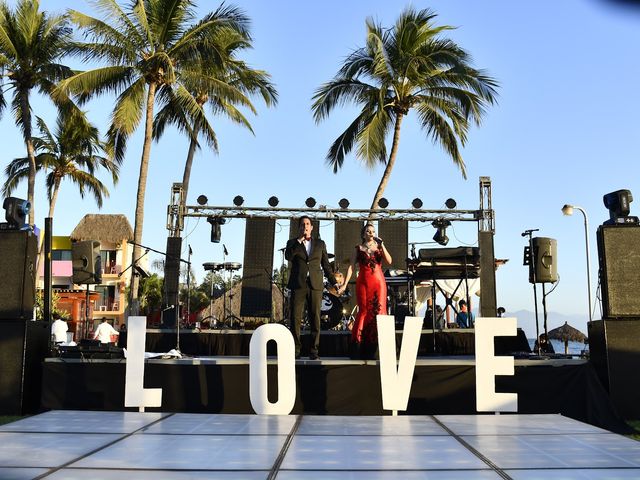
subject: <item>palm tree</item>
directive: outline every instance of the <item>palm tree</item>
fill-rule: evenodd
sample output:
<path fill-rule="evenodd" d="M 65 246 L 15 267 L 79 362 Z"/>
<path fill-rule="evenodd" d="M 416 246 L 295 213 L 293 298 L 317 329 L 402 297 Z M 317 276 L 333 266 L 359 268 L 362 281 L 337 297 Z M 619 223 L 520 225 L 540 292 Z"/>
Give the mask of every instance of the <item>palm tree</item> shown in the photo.
<path fill-rule="evenodd" d="M 112 116 L 107 138 L 119 163 L 123 160 L 127 140 L 137 127 L 144 115 L 144 138 L 140 164 L 135 214 L 133 258 L 139 258 L 144 216 L 144 202 L 152 139 L 152 128 L 156 95 L 163 86 L 180 92 L 180 78 L 207 79 L 200 69 L 204 59 L 220 59 L 220 54 L 213 46 L 212 40 L 220 29 L 233 29 L 245 35 L 250 21 L 238 8 L 223 6 L 196 22 L 193 0 L 136 0 L 123 9 L 113 0 L 95 0 L 106 20 L 97 19 L 74 10 L 69 11 L 70 19 L 83 30 L 91 41 L 74 45 L 74 53 L 84 54 L 85 60 L 104 61 L 108 65 L 74 75 L 59 84 L 60 92 L 69 91 L 77 95 L 81 103 L 93 96 L 105 93 L 118 94 Z M 205 125 L 203 111 L 191 95 L 180 95 L 181 109 L 194 123 Z M 135 314 L 138 310 L 138 276 L 132 275 L 130 290 L 130 313 Z"/>
<path fill-rule="evenodd" d="M 43 120 L 37 116 L 36 120 L 41 137 L 36 137 L 32 139 L 34 145 L 36 169 L 47 171 L 46 182 L 49 205 L 48 217 L 53 217 L 60 187 L 63 180 L 67 179 L 76 184 L 83 199 L 86 193 L 92 194 L 99 208 L 103 206 L 103 198 L 109 196 L 108 188 L 95 176 L 96 169 L 103 168 L 111 175 L 114 184 L 118 181 L 119 166 L 107 157 L 99 155 L 106 147 L 100 139 L 98 129 L 89 123 L 86 118 L 75 115 L 68 116 L 60 115 L 57 121 L 56 130 L 53 135 Z M 7 180 L 3 189 L 3 195 L 10 195 L 20 181 L 29 176 L 29 158 L 23 157 L 14 159 L 5 169 Z"/>
<path fill-rule="evenodd" d="M 66 16 L 52 16 L 39 10 L 39 0 L 19 0 L 15 10 L 11 10 L 3 1 L 0 5 L 0 73 L 5 83 L 13 92 L 11 107 L 14 114 L 16 123 L 21 130 L 26 148 L 28 164 L 28 201 L 32 204 L 28 220 L 32 226 L 35 222 L 35 206 L 34 199 L 36 168 L 32 131 L 32 114 L 30 97 L 34 88 L 41 93 L 52 98 L 59 108 L 72 107 L 64 96 L 52 96 L 56 82 L 71 75 L 72 71 L 68 67 L 56 62 L 65 54 L 71 33 Z M 0 116 L 6 106 L 4 95 L 4 88 L 0 88 Z"/>
<path fill-rule="evenodd" d="M 442 32 L 452 28 L 448 26 L 436 26 L 433 22 L 437 15 L 428 9 L 418 11 L 408 7 L 400 16 L 392 29 L 385 29 L 368 18 L 366 46 L 356 50 L 348 56 L 335 77 L 315 91 L 312 109 L 316 124 L 325 119 L 335 107 L 351 102 L 362 107 L 360 113 L 331 146 L 327 155 L 327 162 L 336 173 L 342 166 L 345 156 L 356 146 L 356 155 L 371 169 L 379 163 L 387 164 L 370 208 L 375 210 L 388 182 L 395 162 L 403 119 L 413 108 L 416 112 L 422 128 L 428 136 L 441 145 L 466 178 L 466 168 L 459 148 L 465 144 L 470 123 L 480 124 L 486 105 L 495 103 L 497 82 L 482 71 L 472 68 L 470 55 L 451 40 L 441 37 Z M 393 129 L 391 149 L 387 157 L 386 138 Z"/>
<path fill-rule="evenodd" d="M 182 185 L 184 194 L 183 200 L 185 203 L 188 193 L 191 169 L 195 152 L 198 147 L 198 136 L 202 132 L 209 147 L 218 153 L 218 142 L 214 131 L 209 124 L 189 123 L 189 119 L 181 110 L 181 96 L 190 94 L 201 109 L 206 103 L 214 115 L 220 114 L 245 127 L 253 133 L 250 123 L 237 107 L 238 105 L 246 107 L 255 115 L 256 111 L 247 95 L 259 93 L 267 106 L 277 104 L 277 93 L 274 86 L 269 82 L 270 77 L 266 72 L 252 68 L 237 58 L 236 54 L 252 46 L 248 35 L 230 29 L 220 29 L 212 42 L 225 63 L 212 62 L 205 58 L 206 63 L 201 66 L 201 70 L 206 76 L 206 82 L 202 82 L 202 77 L 196 78 L 185 77 L 182 82 L 186 91 L 181 86 L 175 90 L 163 87 L 159 93 L 163 107 L 157 114 L 154 124 L 154 139 L 160 138 L 168 124 L 173 124 L 190 135 L 190 143 L 184 169 Z M 200 117 L 199 122 L 207 122 L 206 117 Z"/>
<path fill-rule="evenodd" d="M 65 179 L 75 183 L 82 198 L 88 193 L 94 197 L 98 207 L 102 207 L 103 199 L 109 195 L 108 189 L 95 175 L 97 169 L 102 168 L 110 174 L 114 185 L 118 179 L 118 165 L 109 158 L 99 154 L 105 150 L 105 144 L 100 140 L 98 129 L 89 123 L 83 114 L 72 113 L 67 115 L 59 115 L 55 131 L 53 135 L 43 120 L 36 116 L 36 120 L 41 137 L 31 139 L 34 146 L 36 171 L 47 171 L 46 182 L 49 205 L 48 217 L 53 217 L 61 183 Z M 7 180 L 1 193 L 9 196 L 23 178 L 29 178 L 30 170 L 28 157 L 15 158 L 5 169 Z M 43 243 L 41 243 L 37 266 L 41 263 L 43 252 Z"/>

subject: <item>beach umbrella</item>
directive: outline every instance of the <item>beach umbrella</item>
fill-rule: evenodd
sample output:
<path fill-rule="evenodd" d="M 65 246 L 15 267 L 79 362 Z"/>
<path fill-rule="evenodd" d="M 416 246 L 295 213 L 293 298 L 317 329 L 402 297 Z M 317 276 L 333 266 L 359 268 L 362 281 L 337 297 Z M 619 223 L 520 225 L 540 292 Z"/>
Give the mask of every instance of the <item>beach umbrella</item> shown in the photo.
<path fill-rule="evenodd" d="M 565 324 L 549 331 L 548 336 L 549 339 L 554 339 L 563 341 L 565 346 L 565 354 L 568 353 L 568 341 L 583 342 L 587 338 L 584 334 L 577 329 L 568 324 L 566 321 Z"/>

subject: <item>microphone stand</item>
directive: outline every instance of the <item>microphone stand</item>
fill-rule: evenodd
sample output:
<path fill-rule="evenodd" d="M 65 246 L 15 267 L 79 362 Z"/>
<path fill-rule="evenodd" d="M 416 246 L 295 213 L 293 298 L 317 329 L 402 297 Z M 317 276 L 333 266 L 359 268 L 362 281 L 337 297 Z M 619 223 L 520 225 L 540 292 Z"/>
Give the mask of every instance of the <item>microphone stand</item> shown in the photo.
<path fill-rule="evenodd" d="M 529 266 L 532 273 L 534 300 L 534 307 L 536 323 L 536 334 L 537 354 L 540 356 L 542 352 L 539 328 L 539 320 L 537 299 L 536 274 L 536 252 L 534 251 L 532 237 L 533 232 L 540 230 L 538 229 L 528 229 L 520 235 L 523 237 L 529 236 L 528 242 L 529 244 L 530 256 L 529 260 L 530 264 Z"/>
<path fill-rule="evenodd" d="M 177 259 L 179 262 L 186 263 L 188 267 L 188 272 L 190 275 L 190 268 L 191 248 L 189 248 L 189 256 L 188 260 L 183 260 L 180 256 L 176 257 L 163 252 L 141 244 L 139 244 L 129 240 L 127 243 L 138 246 L 145 249 L 145 253 L 134 259 L 130 265 L 117 276 L 120 277 L 127 270 L 131 268 L 136 270 L 137 262 L 151 251 L 162 255 L 167 258 Z M 179 302 L 176 302 L 174 306 L 176 310 L 176 325 L 177 329 L 176 350 L 180 353 L 179 345 L 180 329 L 179 306 Z M 188 289 L 189 287 L 189 276 L 188 278 Z M 132 271 L 132 275 L 137 273 Z M 165 313 L 163 309 L 162 314 Z"/>

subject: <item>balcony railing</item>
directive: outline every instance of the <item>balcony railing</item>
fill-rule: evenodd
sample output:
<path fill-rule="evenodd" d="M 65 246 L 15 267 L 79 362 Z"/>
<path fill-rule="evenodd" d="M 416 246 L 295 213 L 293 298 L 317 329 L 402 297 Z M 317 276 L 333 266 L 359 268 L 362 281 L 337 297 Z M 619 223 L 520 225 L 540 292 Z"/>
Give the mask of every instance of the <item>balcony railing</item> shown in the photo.
<path fill-rule="evenodd" d="M 105 312 L 116 312 L 120 311 L 120 306 L 118 301 L 113 300 L 109 300 L 105 303 L 100 303 L 96 306 L 96 310 L 98 311 Z"/>

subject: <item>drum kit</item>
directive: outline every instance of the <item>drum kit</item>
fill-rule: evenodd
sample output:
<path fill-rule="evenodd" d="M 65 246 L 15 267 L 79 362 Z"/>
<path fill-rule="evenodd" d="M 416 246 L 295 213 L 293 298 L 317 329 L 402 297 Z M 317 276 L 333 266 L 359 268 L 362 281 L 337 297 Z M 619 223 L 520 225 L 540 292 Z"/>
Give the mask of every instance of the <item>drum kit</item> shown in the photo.
<path fill-rule="evenodd" d="M 353 320 L 353 311 L 349 313 L 344 310 L 344 305 L 349 302 L 351 295 L 347 289 L 341 296 L 335 287 L 327 282 L 325 282 L 320 309 L 320 326 L 321 330 L 329 330 L 338 331 L 349 330 Z M 284 302 L 283 311 L 285 315 L 288 315 L 290 307 L 289 305 L 290 293 L 289 289 L 283 287 L 284 295 Z M 303 316 L 301 328 L 304 330 L 310 328 L 308 316 L 306 310 Z M 334 275 L 338 284 L 341 284 L 344 280 L 343 273 L 337 272 Z M 282 323 L 288 324 L 290 320 L 287 317 Z"/>
<path fill-rule="evenodd" d="M 231 292 L 227 295 L 227 285 L 231 283 L 232 273 L 242 268 L 242 264 L 237 262 L 225 262 L 221 263 L 215 262 L 207 262 L 203 264 L 205 271 L 220 272 L 226 271 L 228 275 L 228 281 L 224 283 L 223 294 L 223 312 L 222 319 L 217 318 L 213 313 L 213 282 L 211 282 L 210 301 L 210 306 L 209 315 L 203 319 L 203 322 L 208 322 L 212 328 L 243 328 L 243 320 L 233 314 L 231 304 L 234 295 Z M 227 300 L 227 296 L 230 298 Z"/>

